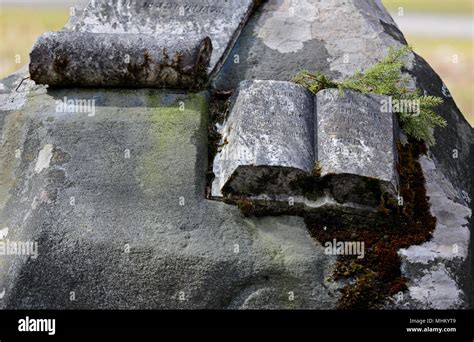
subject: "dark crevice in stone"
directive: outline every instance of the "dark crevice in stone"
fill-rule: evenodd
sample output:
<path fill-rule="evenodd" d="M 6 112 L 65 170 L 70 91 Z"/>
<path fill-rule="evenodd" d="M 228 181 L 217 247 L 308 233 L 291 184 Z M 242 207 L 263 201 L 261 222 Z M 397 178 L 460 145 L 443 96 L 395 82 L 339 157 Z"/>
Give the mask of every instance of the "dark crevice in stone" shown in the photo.
<path fill-rule="evenodd" d="M 297 208 L 287 208 L 278 212 L 270 203 L 267 207 L 243 197 L 232 202 L 237 204 L 244 216 L 265 216 L 294 215 L 303 217 L 311 235 L 323 245 L 334 240 L 345 242 L 364 242 L 365 250 L 365 258 L 359 259 L 355 256 L 339 256 L 333 276 L 333 281 L 341 281 L 347 284 L 341 290 L 342 294 L 338 304 L 338 309 L 370 309 L 383 307 L 387 298 L 407 289 L 406 283 L 407 279 L 401 275 L 401 260 L 398 254 L 399 250 L 414 245 L 418 245 L 430 240 L 436 225 L 436 219 L 431 215 L 429 200 L 426 194 L 425 179 L 421 166 L 418 160 L 421 154 L 426 154 L 427 150 L 424 144 L 413 141 L 404 146 L 399 143 L 398 150 L 400 161 L 399 166 L 401 193 L 404 202 L 403 206 L 389 201 L 381 203 L 384 207 L 375 218 L 351 215 L 345 215 L 340 212 L 327 210 L 323 213 L 315 214 L 309 214 Z"/>
<path fill-rule="evenodd" d="M 401 260 L 397 253 L 400 249 L 419 244 L 429 241 L 436 226 L 436 219 L 431 215 L 429 200 L 426 194 L 425 181 L 422 169 L 418 159 L 420 155 L 426 153 L 426 148 L 423 144 L 412 142 L 405 146 L 399 145 L 401 190 L 401 194 L 404 200 L 404 205 L 398 209 L 393 207 L 389 208 L 394 216 L 385 222 L 378 222 L 374 225 L 351 225 L 341 221 L 336 217 L 328 221 L 314 221 L 310 219 L 305 219 L 312 236 L 323 244 L 333 241 L 363 241 L 365 246 L 365 258 L 359 259 L 355 256 L 339 256 L 334 274 L 334 280 L 344 280 L 350 283 L 341 290 L 342 294 L 338 305 L 338 309 L 369 309 L 382 307 L 388 298 L 407 289 L 406 283 L 407 279 L 401 275 Z"/>
<path fill-rule="evenodd" d="M 207 128 L 208 139 L 207 158 L 206 183 L 206 188 L 205 197 L 210 200 L 211 196 L 211 188 L 215 175 L 213 171 L 213 163 L 219 149 L 219 145 L 222 139 L 221 135 L 218 131 L 216 125 L 224 122 L 226 114 L 228 113 L 230 104 L 229 98 L 231 97 L 232 92 L 219 92 L 213 91 L 211 95 L 209 103 L 209 118 Z"/>

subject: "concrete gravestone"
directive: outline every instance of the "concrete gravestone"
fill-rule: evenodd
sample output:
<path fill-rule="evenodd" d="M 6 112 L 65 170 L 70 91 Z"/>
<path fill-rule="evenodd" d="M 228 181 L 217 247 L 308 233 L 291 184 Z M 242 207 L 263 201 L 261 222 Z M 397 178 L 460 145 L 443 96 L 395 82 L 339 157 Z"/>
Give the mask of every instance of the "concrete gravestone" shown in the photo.
<path fill-rule="evenodd" d="M 0 155 L 0 221 L 9 229 L 8 239 L 40 241 L 38 260 L 31 262 L 10 255 L 0 262 L 0 289 L 7 289 L 0 307 L 19 309 L 44 308 L 172 309 L 273 308 L 335 308 L 339 284 L 327 281 L 334 269 L 334 257 L 325 255 L 323 247 L 310 237 L 303 220 L 297 217 L 244 218 L 236 207 L 204 199 L 209 94 L 173 93 L 160 89 L 49 89 L 26 80 L 17 92 L 17 86 L 27 74 L 23 71 L 2 80 L 0 91 L 0 125 L 2 136 Z M 233 98 L 230 114 L 222 130 L 222 149 L 214 161 L 215 180 L 212 190 L 218 198 L 222 193 L 281 200 L 295 193 L 307 204 L 305 190 L 296 179 L 310 177 L 328 180 L 321 195 L 332 195 L 333 203 L 359 211 L 359 204 L 373 208 L 355 189 L 371 180 L 393 194 L 397 184 L 395 144 L 397 132 L 393 115 L 378 112 L 378 97 L 327 90 L 314 97 L 304 89 L 287 81 L 301 69 L 319 70 L 341 80 L 381 59 L 389 46 L 405 44 L 404 38 L 379 1 L 357 0 L 315 1 L 270 0 L 263 2 L 240 34 L 257 1 L 243 0 L 151 0 L 93 0 L 78 10 L 64 29 L 65 37 L 96 37 L 112 34 L 114 42 L 139 36 L 146 40 L 161 37 L 148 44 L 159 48 L 157 55 L 174 46 L 168 37 L 208 36 L 214 48 L 211 57 L 190 59 L 206 66 L 213 85 L 221 90 L 236 89 L 242 80 L 271 80 L 242 83 Z M 445 97 L 443 113 L 450 122 L 449 129 L 435 133 L 442 144 L 423 162 L 433 209 L 440 223 L 432 242 L 400 252 L 405 256 L 403 268 L 413 280 L 407 300 L 412 308 L 449 308 L 462 306 L 467 300 L 454 280 L 467 253 L 469 234 L 467 218 L 471 213 L 457 193 L 460 187 L 468 193 L 472 167 L 472 131 L 451 99 Z M 443 97 L 443 83 L 424 61 L 415 55 L 410 70 L 418 88 Z M 65 98 L 96 101 L 95 115 L 57 111 L 57 102 Z M 135 64 L 141 65 L 146 59 L 140 44 L 133 43 Z M 161 82 L 147 83 L 147 72 L 132 86 L 163 86 Z M 459 158 L 453 161 L 446 146 L 459 147 Z M 111 50 L 105 49 L 94 58 L 105 62 Z M 453 243 L 462 247 L 457 255 L 447 251 Z M 71 291 L 80 294 L 80 301 L 69 301 Z M 184 47 L 192 49 L 200 45 L 187 39 Z M 109 71 L 97 85 L 108 86 Z M 79 54 L 74 61 L 81 65 L 89 65 Z M 182 82 L 177 88 L 191 88 L 189 82 Z M 58 47 L 73 43 L 58 39 Z M 296 294 L 294 301 L 287 300 L 289 292 Z M 80 85 L 79 76 L 69 85 Z M 311 200 L 327 203 L 326 197 Z M 82 75 L 76 68 L 72 76 Z M 124 254 L 124 245 L 132 252 Z M 41 83 L 53 84 L 52 78 Z"/>
<path fill-rule="evenodd" d="M 282 197 L 299 196 L 306 190 L 296 186 L 299 178 L 312 175 L 329 181 L 324 185 L 332 189 L 332 196 L 339 202 L 349 201 L 367 205 L 353 194 L 355 187 L 360 192 L 370 192 L 370 180 L 378 181 L 382 191 L 396 197 L 398 185 L 396 145 L 398 138 L 397 121 L 393 113 L 381 113 L 382 101 L 388 99 L 384 96 L 364 95 L 350 91 L 342 92 L 336 89 L 320 91 L 314 98 L 306 88 L 287 82 L 277 81 L 243 81 L 233 99 L 229 116 L 222 128 L 222 149 L 216 157 L 214 164 L 215 179 L 213 186 L 213 194 L 218 197 L 223 195 L 252 197 L 262 195 L 278 200 Z M 377 206 L 379 202 L 375 201 L 371 205 Z"/>

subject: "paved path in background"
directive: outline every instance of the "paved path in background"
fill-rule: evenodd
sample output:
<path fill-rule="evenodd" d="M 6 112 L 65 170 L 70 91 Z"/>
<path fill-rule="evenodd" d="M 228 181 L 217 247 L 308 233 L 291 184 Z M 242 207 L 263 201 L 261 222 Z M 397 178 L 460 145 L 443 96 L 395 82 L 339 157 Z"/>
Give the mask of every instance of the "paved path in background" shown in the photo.
<path fill-rule="evenodd" d="M 391 14 L 399 26 L 403 33 L 408 34 L 422 36 L 428 36 L 469 38 L 474 37 L 474 16 L 450 16 L 434 15 L 412 14 L 406 14 L 403 16 L 398 16 L 396 12 Z"/>

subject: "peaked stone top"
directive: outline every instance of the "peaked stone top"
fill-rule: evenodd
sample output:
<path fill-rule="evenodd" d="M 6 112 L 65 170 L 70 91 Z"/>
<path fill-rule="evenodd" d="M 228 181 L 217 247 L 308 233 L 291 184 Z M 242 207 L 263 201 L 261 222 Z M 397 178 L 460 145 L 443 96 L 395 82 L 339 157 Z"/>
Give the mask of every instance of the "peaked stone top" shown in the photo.
<path fill-rule="evenodd" d="M 231 53 L 240 57 L 239 63 L 235 63 L 232 59 L 228 59 L 214 83 L 215 88 L 227 90 L 237 87 L 241 80 L 252 79 L 289 81 L 299 70 L 322 71 L 333 78 L 342 79 L 353 74 L 357 70 L 366 68 L 384 57 L 389 46 L 397 46 L 406 43 L 393 20 L 383 7 L 379 0 L 333 0 L 329 1 L 301 0 L 266 0 L 254 13 L 240 36 Z"/>

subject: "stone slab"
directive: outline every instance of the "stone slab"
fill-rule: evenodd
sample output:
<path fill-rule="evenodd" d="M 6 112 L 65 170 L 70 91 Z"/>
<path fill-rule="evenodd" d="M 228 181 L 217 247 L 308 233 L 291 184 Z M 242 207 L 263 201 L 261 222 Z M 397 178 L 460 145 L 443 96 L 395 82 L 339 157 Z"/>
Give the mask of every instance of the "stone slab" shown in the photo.
<path fill-rule="evenodd" d="M 397 146 L 399 134 L 398 121 L 395 115 L 390 111 L 384 112 L 384 107 L 388 109 L 389 98 L 385 96 L 370 94 L 365 95 L 354 91 L 341 91 L 337 89 L 328 89 L 320 91 L 316 96 L 317 128 L 317 160 L 321 169 L 321 176 L 332 175 L 354 175 L 362 177 L 377 179 L 385 184 L 392 194 L 396 194 L 398 187 L 397 162 Z"/>
<path fill-rule="evenodd" d="M 314 108 L 312 95 L 303 87 L 289 82 L 269 81 L 244 81 L 240 85 L 231 102 L 230 114 L 222 130 L 223 146 L 214 163 L 214 171 L 216 175 L 216 180 L 213 187 L 215 196 L 222 191 L 237 194 L 258 195 L 260 190 L 267 194 L 287 194 L 292 190 L 288 187 L 289 181 L 299 174 L 311 172 L 314 165 Z"/>
<path fill-rule="evenodd" d="M 209 72 L 218 69 L 232 47 L 254 6 L 254 0 L 153 0 L 149 1 L 133 0 L 115 0 L 109 1 L 91 0 L 72 30 L 83 32 L 108 33 L 126 33 L 168 35 L 181 35 L 193 34 L 209 36 L 213 42 L 214 50 L 211 60 Z"/>

